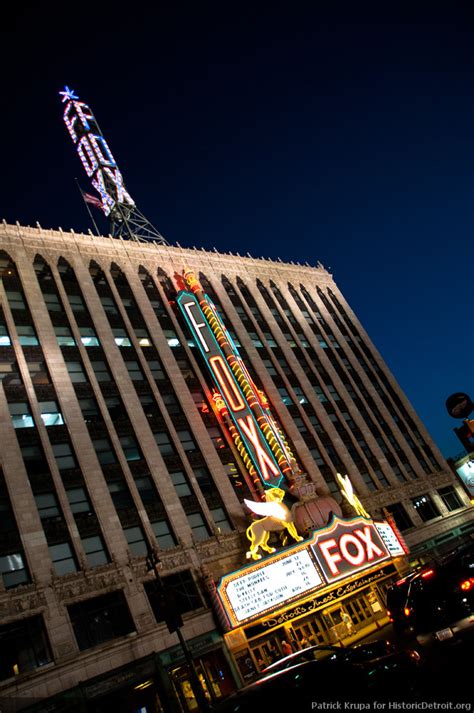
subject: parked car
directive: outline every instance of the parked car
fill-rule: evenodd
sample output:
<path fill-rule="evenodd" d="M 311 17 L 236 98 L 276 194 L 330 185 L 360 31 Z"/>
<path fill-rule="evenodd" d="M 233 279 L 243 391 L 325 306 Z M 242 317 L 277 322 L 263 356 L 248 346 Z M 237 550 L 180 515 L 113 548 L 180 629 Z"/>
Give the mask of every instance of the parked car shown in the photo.
<path fill-rule="evenodd" d="M 278 671 L 283 670 L 304 661 L 329 659 L 335 661 L 347 662 L 355 665 L 372 663 L 372 667 L 379 665 L 388 665 L 392 661 L 396 661 L 398 666 L 404 665 L 408 668 L 420 663 L 421 658 L 418 652 L 409 648 L 400 650 L 391 642 L 382 639 L 376 641 L 360 643 L 349 647 L 342 647 L 338 645 L 314 645 L 293 653 L 272 663 L 262 671 L 262 676 Z"/>
<path fill-rule="evenodd" d="M 398 581 L 387 590 L 387 612 L 396 632 L 403 637 L 414 637 L 419 644 L 426 647 L 455 642 L 460 638 L 474 636 L 474 542 L 451 553 L 442 560 L 430 564 Z"/>
<path fill-rule="evenodd" d="M 346 649 L 340 646 L 332 645 L 312 645 L 277 660 L 265 667 L 262 671 L 263 676 L 288 668 L 302 662 L 314 660 L 321 660 L 329 657 L 333 659 L 346 660 Z"/>
<path fill-rule="evenodd" d="M 277 662 L 284 668 L 275 666 L 254 683 L 240 690 L 214 709 L 217 713 L 254 713 L 258 710 L 282 711 L 297 704 L 298 710 L 313 710 L 313 703 L 334 702 L 363 702 L 369 704 L 374 700 L 413 700 L 417 694 L 416 666 L 409 657 L 399 655 L 383 642 L 372 648 L 375 657 L 369 656 L 369 650 L 318 646 L 301 651 Z M 309 661 L 302 660 L 302 654 L 313 656 Z"/>

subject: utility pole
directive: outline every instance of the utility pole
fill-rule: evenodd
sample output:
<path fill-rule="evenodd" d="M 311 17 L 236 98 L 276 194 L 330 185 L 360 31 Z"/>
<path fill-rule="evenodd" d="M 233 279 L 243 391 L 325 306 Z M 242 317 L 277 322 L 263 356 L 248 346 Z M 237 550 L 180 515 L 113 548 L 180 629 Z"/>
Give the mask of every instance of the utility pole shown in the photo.
<path fill-rule="evenodd" d="M 186 662 L 189 668 L 191 681 L 191 686 L 198 705 L 198 711 L 208 711 L 210 706 L 198 676 L 191 653 L 181 630 L 183 623 L 182 617 L 177 607 L 175 598 L 172 596 L 172 592 L 167 591 L 164 586 L 159 571 L 160 560 L 155 550 L 150 548 L 146 559 L 147 571 L 153 571 L 155 576 L 155 584 L 158 597 L 159 608 L 163 615 L 164 620 L 170 633 L 176 633 L 178 637 Z"/>

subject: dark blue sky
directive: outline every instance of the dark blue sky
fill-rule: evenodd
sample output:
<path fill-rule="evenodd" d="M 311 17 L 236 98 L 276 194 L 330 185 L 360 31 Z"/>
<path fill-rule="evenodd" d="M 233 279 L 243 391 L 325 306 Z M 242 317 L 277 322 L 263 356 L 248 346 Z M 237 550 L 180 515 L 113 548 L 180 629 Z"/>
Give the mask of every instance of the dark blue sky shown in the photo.
<path fill-rule="evenodd" d="M 319 259 L 330 271 L 445 456 L 458 454 L 463 448 L 451 430 L 458 424 L 445 413 L 444 400 L 453 391 L 473 392 L 472 294 L 474 175 L 474 17 L 467 9 L 417 17 L 412 9 L 385 16 L 343 9 L 331 13 L 302 3 L 157 3 L 153 10 L 138 1 L 126 11 L 68 5 L 61 11 L 21 9 L 2 32 L 3 137 L 0 217 L 25 224 L 86 230 L 90 225 L 73 180 L 77 176 L 87 190 L 87 180 L 62 121 L 62 104 L 57 93 L 67 83 L 91 106 L 124 175 L 128 190 L 146 215 L 171 242 L 316 264 Z"/>

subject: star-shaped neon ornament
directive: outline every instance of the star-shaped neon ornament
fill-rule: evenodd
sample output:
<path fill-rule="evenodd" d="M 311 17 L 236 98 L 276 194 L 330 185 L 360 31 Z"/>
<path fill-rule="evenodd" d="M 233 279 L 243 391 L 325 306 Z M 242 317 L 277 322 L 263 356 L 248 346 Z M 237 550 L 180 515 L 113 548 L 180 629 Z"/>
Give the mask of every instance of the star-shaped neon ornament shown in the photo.
<path fill-rule="evenodd" d="M 71 90 L 67 85 L 64 87 L 64 91 L 59 92 L 59 94 L 63 96 L 62 100 L 63 104 L 64 102 L 78 99 L 79 97 L 75 95 L 73 90 Z"/>

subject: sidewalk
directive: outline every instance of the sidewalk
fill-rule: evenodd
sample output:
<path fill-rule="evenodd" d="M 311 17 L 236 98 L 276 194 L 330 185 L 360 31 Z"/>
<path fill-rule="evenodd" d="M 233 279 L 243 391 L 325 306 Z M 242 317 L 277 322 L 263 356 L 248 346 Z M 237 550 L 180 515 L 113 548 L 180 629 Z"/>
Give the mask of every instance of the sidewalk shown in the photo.
<path fill-rule="evenodd" d="M 355 643 L 375 641 L 381 639 L 386 639 L 391 640 L 394 635 L 392 626 L 389 621 L 388 617 L 384 617 L 381 619 L 372 623 L 360 630 L 356 632 L 351 636 L 344 637 L 340 642 L 343 647 L 350 646 Z"/>

